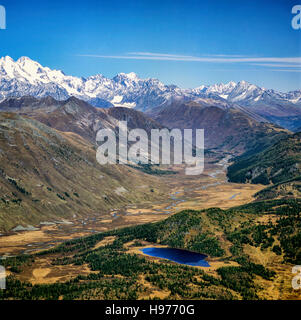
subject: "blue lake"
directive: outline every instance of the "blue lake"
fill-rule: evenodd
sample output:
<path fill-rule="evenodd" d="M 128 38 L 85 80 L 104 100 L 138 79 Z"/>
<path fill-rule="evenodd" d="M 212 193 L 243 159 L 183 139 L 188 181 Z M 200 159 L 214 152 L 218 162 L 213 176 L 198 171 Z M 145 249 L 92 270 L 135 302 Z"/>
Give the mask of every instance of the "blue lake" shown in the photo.
<path fill-rule="evenodd" d="M 191 266 L 195 266 L 210 267 L 209 263 L 205 260 L 204 260 L 207 256 L 202 254 L 193 252 L 186 250 L 170 248 L 160 248 L 151 247 L 147 248 L 139 249 L 145 254 L 154 257 L 162 258 L 167 259 L 174 262 Z"/>

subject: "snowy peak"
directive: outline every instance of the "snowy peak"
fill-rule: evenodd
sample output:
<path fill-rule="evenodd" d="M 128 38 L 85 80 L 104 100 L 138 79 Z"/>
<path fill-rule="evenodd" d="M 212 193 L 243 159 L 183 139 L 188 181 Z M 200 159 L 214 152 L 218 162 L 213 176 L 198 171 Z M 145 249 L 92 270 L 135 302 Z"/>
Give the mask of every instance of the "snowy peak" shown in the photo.
<path fill-rule="evenodd" d="M 182 89 L 173 85 L 166 85 L 157 79 L 141 79 L 134 72 L 126 73 L 119 73 L 112 79 L 107 78 L 100 74 L 95 75 L 87 78 L 65 75 L 62 71 L 48 68 L 27 57 L 21 57 L 15 62 L 11 57 L 7 56 L 0 59 L 0 101 L 7 97 L 16 96 L 32 96 L 40 98 L 50 96 L 58 100 L 65 100 L 72 96 L 86 101 L 98 107 L 111 107 L 109 106 L 136 108 L 143 111 L 169 104 L 173 101 L 185 101 L 201 99 L 204 103 L 212 104 L 214 99 L 216 103 L 239 104 L 243 106 L 265 105 L 278 103 L 279 104 L 286 104 L 301 105 L 301 91 L 296 91 L 288 93 L 282 93 L 271 90 L 267 90 L 259 87 L 246 81 L 235 82 L 231 81 L 225 84 L 221 83 L 208 86 L 203 85 L 193 89 Z"/>
<path fill-rule="evenodd" d="M 208 86 L 201 86 L 193 90 L 206 95 L 214 95 L 230 102 L 237 102 L 252 98 L 257 98 L 266 90 L 257 86 L 246 81 L 242 80 L 237 83 L 233 81 L 231 81 L 225 84 L 221 83 Z"/>
<path fill-rule="evenodd" d="M 123 79 L 127 79 L 133 81 L 138 81 L 139 79 L 136 73 L 132 72 L 128 73 L 120 73 L 115 77 L 118 78 Z"/>
<path fill-rule="evenodd" d="M 34 61 L 27 57 L 22 57 L 15 61 L 9 57 L 5 57 L 0 59 L 0 75 L 8 78 L 30 83 L 30 84 L 47 83 L 51 83 L 56 79 L 60 79 L 65 76 L 61 71 L 53 70 L 46 67 L 42 67 L 38 62 Z"/>
<path fill-rule="evenodd" d="M 11 57 L 7 56 L 3 57 L 1 57 L 0 60 L 1 65 L 3 63 L 13 63 L 14 61 Z"/>
<path fill-rule="evenodd" d="M 120 73 L 115 76 L 112 80 L 120 84 L 120 85 L 129 86 L 135 86 L 140 80 L 138 76 L 133 72 L 127 74 L 125 73 Z"/>
<path fill-rule="evenodd" d="M 267 90 L 259 87 L 244 80 L 243 80 L 236 83 L 232 81 L 226 84 L 220 84 L 209 86 L 205 92 L 215 94 L 224 99 L 230 102 L 235 103 L 247 104 L 258 103 L 264 99 L 264 94 Z"/>
<path fill-rule="evenodd" d="M 43 66 L 27 57 L 22 57 L 15 61 L 9 57 L 0 58 L 0 101 L 9 96 L 20 96 L 31 95 L 35 97 L 39 97 L 51 96 L 56 99 L 60 100 L 64 100 L 71 96 L 87 101 L 99 107 L 120 106 L 144 109 L 162 104 L 166 99 L 162 96 L 166 91 L 170 92 L 172 89 L 155 79 L 141 79 L 134 73 L 120 73 L 112 79 L 107 78 L 100 74 L 86 78 L 65 75 L 61 70 L 54 70 Z M 144 100 L 147 100 L 147 107 Z"/>
<path fill-rule="evenodd" d="M 237 85 L 235 82 L 232 81 L 226 84 L 221 83 L 219 84 L 215 84 L 211 86 L 208 87 L 208 90 L 212 92 L 219 93 L 223 93 L 221 94 L 227 93 L 234 89 Z"/>

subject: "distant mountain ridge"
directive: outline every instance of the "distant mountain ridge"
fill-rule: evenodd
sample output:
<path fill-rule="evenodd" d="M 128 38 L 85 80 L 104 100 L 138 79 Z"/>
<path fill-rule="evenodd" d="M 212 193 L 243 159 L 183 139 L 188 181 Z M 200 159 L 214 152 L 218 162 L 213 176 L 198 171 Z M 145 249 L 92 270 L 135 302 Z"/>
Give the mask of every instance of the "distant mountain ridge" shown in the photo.
<path fill-rule="evenodd" d="M 287 135 L 288 131 L 266 122 L 262 118 L 240 106 L 216 103 L 216 101 L 199 99 L 185 103 L 175 102 L 163 108 L 156 108 L 151 112 L 144 113 L 137 110 L 123 107 L 113 108 L 97 108 L 82 100 L 72 97 L 62 101 L 58 101 L 50 97 L 38 98 L 25 96 L 20 98 L 8 98 L 0 103 L 0 112 L 14 112 L 39 121 L 54 129 L 64 132 L 73 132 L 94 144 L 97 131 L 102 128 L 109 128 L 115 131 L 118 137 L 118 121 L 127 120 L 128 130 L 139 128 L 145 129 L 149 136 L 152 129 L 172 128 L 187 129 L 194 129 L 203 128 L 205 132 L 205 143 L 206 149 L 216 149 L 239 154 L 256 147 L 258 143 L 262 148 L 274 140 Z"/>
<path fill-rule="evenodd" d="M 269 123 L 259 121 L 252 114 L 248 114 L 243 110 L 234 107 L 222 108 L 217 105 L 214 106 L 203 104 L 194 101 L 187 103 L 174 103 L 169 106 L 156 111 L 151 115 L 155 121 L 169 128 L 192 129 L 204 128 L 205 144 L 206 148 L 219 150 L 236 154 L 240 154 L 253 149 L 261 149 L 280 139 L 288 134 L 288 131 Z"/>
<path fill-rule="evenodd" d="M 176 101 L 188 101 L 201 99 L 209 103 L 214 102 L 215 104 L 228 105 L 238 104 L 257 114 L 267 120 L 294 130 L 301 126 L 301 90 L 292 91 L 287 93 L 283 93 L 259 87 L 244 81 L 236 83 L 232 81 L 226 84 L 217 84 L 209 86 L 202 86 L 192 89 L 182 89 L 174 85 L 166 85 L 156 79 L 141 79 L 134 73 L 121 73 L 110 79 L 100 74 L 85 78 L 65 75 L 62 71 L 44 67 L 27 57 L 22 57 L 15 61 L 7 56 L 0 59 L 0 101 L 9 97 L 33 96 L 38 98 L 50 96 L 58 100 L 65 100 L 72 96 L 76 97 L 98 107 L 123 107 L 134 108 L 138 110 L 145 111 L 162 106 L 170 105 Z"/>
<path fill-rule="evenodd" d="M 102 128 L 109 128 L 114 130 L 118 130 L 118 121 L 127 121 L 128 129 L 144 128 L 149 134 L 151 129 L 163 128 L 160 124 L 145 114 L 139 111 L 133 109 L 121 107 L 117 108 L 97 108 L 84 101 L 74 97 L 59 101 L 51 97 L 39 98 L 29 96 L 19 97 L 20 98 L 12 97 L 0 102 L 0 112 L 12 112 L 32 118 L 41 122 L 54 129 L 64 132 L 72 132 L 78 134 L 94 145 L 97 131 Z"/>

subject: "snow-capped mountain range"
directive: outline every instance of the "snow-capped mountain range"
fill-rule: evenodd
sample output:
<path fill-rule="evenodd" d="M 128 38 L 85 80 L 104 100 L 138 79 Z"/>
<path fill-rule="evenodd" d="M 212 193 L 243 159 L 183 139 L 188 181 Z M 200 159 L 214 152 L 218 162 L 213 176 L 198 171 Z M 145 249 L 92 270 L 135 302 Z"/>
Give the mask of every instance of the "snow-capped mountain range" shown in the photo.
<path fill-rule="evenodd" d="M 30 95 L 36 97 L 51 96 L 58 100 L 64 100 L 73 96 L 100 107 L 120 106 L 132 108 L 144 111 L 164 105 L 176 100 L 194 100 L 207 104 L 211 103 L 224 105 L 238 104 L 244 107 L 249 107 L 277 105 L 292 107 L 301 107 L 301 90 L 283 93 L 258 87 L 243 80 L 237 83 L 232 81 L 226 84 L 218 84 L 190 89 L 182 89 L 174 85 L 166 85 L 156 79 L 141 79 L 134 73 L 120 73 L 112 79 L 107 78 L 100 74 L 85 78 L 65 75 L 62 71 L 45 67 L 27 57 L 22 57 L 15 61 L 7 56 L 0 59 L 0 101 L 8 97 Z"/>

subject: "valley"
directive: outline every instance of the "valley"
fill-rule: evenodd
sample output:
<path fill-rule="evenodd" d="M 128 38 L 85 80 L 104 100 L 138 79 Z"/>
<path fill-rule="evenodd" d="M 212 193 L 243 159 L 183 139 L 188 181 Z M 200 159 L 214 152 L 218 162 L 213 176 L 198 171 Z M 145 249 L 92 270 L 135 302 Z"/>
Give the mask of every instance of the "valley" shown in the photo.
<path fill-rule="evenodd" d="M 10 232 L 0 235 L 0 240 L 1 244 L 0 253 L 1 257 L 7 257 L 19 254 L 29 254 L 53 247 L 64 241 L 93 234 L 98 232 L 102 232 L 119 228 L 163 220 L 179 211 L 187 209 L 202 209 L 212 207 L 219 207 L 224 209 L 250 202 L 254 200 L 253 195 L 265 187 L 261 185 L 236 184 L 227 182 L 226 173 L 229 157 L 227 157 L 217 163 L 207 163 L 205 167 L 206 169 L 203 175 L 199 176 L 186 176 L 182 167 L 171 167 L 178 173 L 162 177 L 169 191 L 166 196 L 139 204 L 131 205 L 127 205 L 115 210 L 105 210 L 100 214 L 96 213 L 88 216 L 79 218 L 69 217 L 56 222 L 50 221 L 45 221 L 40 225 L 35 225 L 36 230 Z"/>
<path fill-rule="evenodd" d="M 164 85 L 157 79 L 141 79 L 134 73 L 127 74 L 121 73 L 112 79 L 97 75 L 86 79 L 67 76 L 60 71 L 45 68 L 25 56 L 16 61 L 8 57 L 0 60 L 0 257 L 7 274 L 7 290 L 0 292 L 1 299 L 189 299 L 300 299 L 298 292 L 292 288 L 292 267 L 301 263 L 300 134 L 290 131 L 300 127 L 300 90 L 284 93 L 258 87 L 245 81 L 187 89 Z M 144 164 L 139 161 L 128 164 L 101 165 L 95 157 L 99 144 L 96 137 L 100 129 L 109 129 L 119 142 L 119 121 L 127 121 L 127 135 L 133 129 L 142 129 L 149 136 L 152 129 L 205 129 L 205 171 L 200 175 L 186 175 L 184 165 L 158 165 L 151 163 Z M 186 250 L 188 255 L 202 256 L 205 264 L 187 265 L 147 254 L 146 248 L 155 248 L 157 252 L 167 250 Z M 129 148 L 134 140 L 124 143 Z M 138 153 L 146 153 L 145 146 Z"/>
<path fill-rule="evenodd" d="M 22 255 L 1 260 L 8 273 L 8 289 L 0 293 L 0 298 L 9 299 L 128 299 L 262 299 L 300 299 L 299 292 L 291 288 L 292 275 L 291 270 L 293 265 L 297 263 L 300 255 L 300 248 L 296 242 L 300 225 L 298 217 L 301 205 L 299 200 L 275 200 L 275 201 L 251 203 L 227 209 L 212 208 L 200 210 L 185 210 L 157 222 L 116 229 L 64 242 L 53 248 L 30 255 Z M 205 259 L 209 266 L 191 267 L 147 255 L 140 250 L 148 247 L 167 248 L 165 247 L 181 248 L 208 255 Z"/>
<path fill-rule="evenodd" d="M 292 267 L 300 262 L 300 218 L 301 204 L 297 193 L 299 185 L 299 135 L 269 124 L 260 123 L 239 111 L 222 112 L 222 118 L 215 118 L 216 108 L 208 108 L 206 114 L 216 126 L 209 138 L 214 148 L 205 150 L 205 169 L 202 175 L 188 176 L 183 165 L 146 166 L 138 165 L 99 165 L 95 159 L 95 146 L 93 142 L 97 128 L 102 126 L 114 129 L 118 120 L 127 119 L 131 128 L 143 127 L 149 130 L 159 127 L 172 116 L 169 110 L 162 118 L 152 119 L 140 112 L 123 108 L 111 110 L 96 109 L 74 97 L 59 103 L 50 99 L 30 100 L 23 98 L 14 100 L 14 105 L 22 107 L 13 113 L 4 110 L 0 114 L 0 131 L 1 165 L 0 186 L 2 193 L 0 220 L 1 225 L 0 248 L 1 263 L 7 270 L 7 290 L 0 292 L 0 299 L 236 299 L 300 299 L 299 293 L 291 288 Z M 185 249 L 205 256 L 206 266 L 189 266 L 150 256 L 141 251 L 147 247 Z M 195 126 L 189 119 L 196 120 L 202 106 L 180 105 L 179 110 L 187 111 L 186 119 L 191 127 Z M 232 132 L 222 133 L 230 120 Z M 183 116 L 181 112 L 174 114 L 174 122 Z M 257 179 L 264 172 L 270 180 Z M 278 157 L 287 159 L 285 167 Z M 217 140 L 215 131 L 221 133 Z M 238 123 L 244 123 L 243 131 Z M 39 111 L 32 109 L 33 103 Z"/>
<path fill-rule="evenodd" d="M 87 309 L 89 313 L 93 303 L 97 315 L 106 319 L 147 319 L 149 315 L 164 318 L 201 319 L 207 310 L 211 317 L 218 312 L 241 316 L 245 313 L 259 315 L 258 305 L 266 305 L 268 310 L 291 312 L 292 300 L 301 301 L 301 48 L 300 44 L 301 6 L 287 0 L 235 1 L 170 1 L 95 1 L 16 1 L 0 2 L 0 309 L 15 313 L 44 315 Z M 35 312 L 37 303 L 43 305 L 42 313 Z"/>

